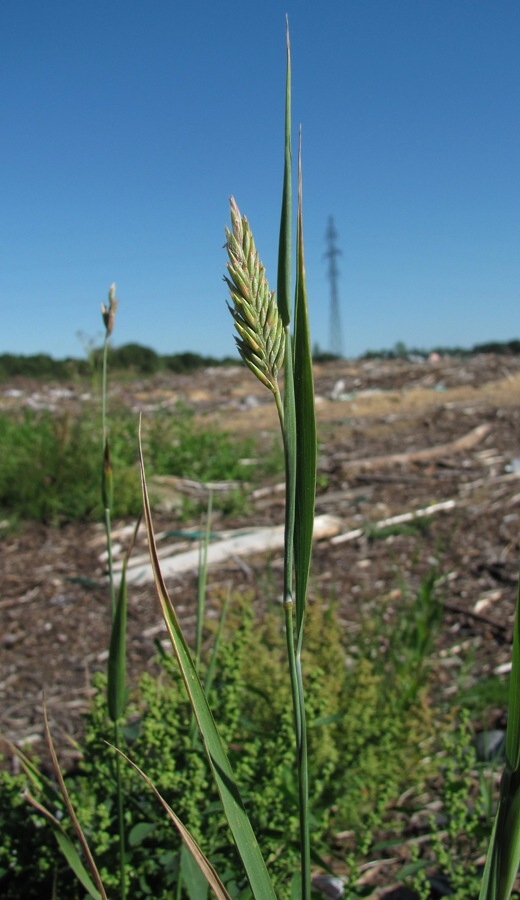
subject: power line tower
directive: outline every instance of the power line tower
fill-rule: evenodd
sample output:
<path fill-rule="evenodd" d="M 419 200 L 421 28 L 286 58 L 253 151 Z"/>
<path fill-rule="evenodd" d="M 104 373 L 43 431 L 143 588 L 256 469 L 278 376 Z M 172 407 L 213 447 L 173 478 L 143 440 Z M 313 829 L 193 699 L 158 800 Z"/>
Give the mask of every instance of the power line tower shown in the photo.
<path fill-rule="evenodd" d="M 330 316 L 329 349 L 332 354 L 339 357 L 343 356 L 343 347 L 341 323 L 338 288 L 338 283 L 339 271 L 336 263 L 336 259 L 342 252 L 336 245 L 337 234 L 332 216 L 330 216 L 328 222 L 326 237 L 328 249 L 324 255 L 328 260 L 328 270 L 327 275 L 330 282 Z"/>

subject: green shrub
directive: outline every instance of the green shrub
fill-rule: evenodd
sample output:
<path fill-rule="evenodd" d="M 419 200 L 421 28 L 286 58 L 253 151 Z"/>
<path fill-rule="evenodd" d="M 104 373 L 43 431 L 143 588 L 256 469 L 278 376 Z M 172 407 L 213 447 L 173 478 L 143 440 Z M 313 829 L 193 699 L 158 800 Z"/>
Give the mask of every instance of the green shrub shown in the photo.
<path fill-rule="evenodd" d="M 393 816 L 391 808 L 415 767 L 418 779 L 426 777 L 418 763 L 432 737 L 433 723 L 423 695 L 419 694 L 402 707 L 402 674 L 395 666 L 390 676 L 391 651 L 385 660 L 360 659 L 348 667 L 342 635 L 334 610 L 316 603 L 309 610 L 306 660 L 313 846 L 316 852 L 328 851 L 331 829 L 356 829 L 359 853 L 365 852 L 384 824 L 387 828 Z M 226 637 L 219 649 L 216 677 L 211 692 L 211 705 L 222 731 L 254 827 L 275 881 L 278 898 L 289 897 L 292 876 L 299 866 L 298 826 L 292 725 L 283 657 L 284 647 L 283 618 L 279 608 L 254 616 L 251 598 L 243 597 L 233 605 L 227 622 Z M 201 746 L 193 736 L 191 711 L 174 664 L 169 656 L 163 661 L 158 675 L 143 674 L 129 710 L 124 731 L 126 752 L 143 768 L 206 851 L 234 896 L 248 895 Z M 98 678 L 96 695 L 87 718 L 81 766 L 66 781 L 108 891 L 117 890 L 118 848 L 114 759 L 103 740 L 111 740 L 111 725 L 107 722 L 103 678 Z M 0 775 L 0 833 L 10 836 L 0 844 L 0 867 L 5 873 L 0 889 L 6 897 L 15 897 L 28 870 L 20 862 L 26 855 L 37 861 L 30 870 L 35 896 L 45 896 L 45 887 L 54 876 L 59 898 L 76 897 L 74 878 L 63 864 L 48 827 L 36 828 L 37 816 L 13 798 L 25 779 Z M 162 810 L 134 772 L 124 768 L 128 835 L 128 877 L 131 897 L 167 897 L 178 880 L 180 847 L 176 831 L 165 821 Z"/>
<path fill-rule="evenodd" d="M 466 900 L 478 897 L 482 873 L 482 858 L 489 836 L 494 803 L 486 782 L 493 778 L 491 770 L 477 761 L 474 737 L 468 715 L 463 712 L 458 719 L 444 719 L 440 733 L 435 770 L 430 783 L 426 785 L 435 799 L 435 813 L 424 811 L 418 824 L 421 832 L 421 844 L 411 843 L 411 863 L 404 868 L 402 875 L 422 900 L 431 898 L 432 885 L 455 900 Z"/>
<path fill-rule="evenodd" d="M 147 472 L 158 474 L 167 474 L 202 481 L 244 480 L 254 474 L 240 463 L 241 459 L 254 456 L 257 451 L 255 440 L 250 437 L 239 439 L 234 435 L 216 428 L 209 428 L 197 423 L 192 410 L 185 406 L 179 404 L 173 412 L 158 412 L 145 423 L 143 449 Z"/>
<path fill-rule="evenodd" d="M 46 522 L 58 522 L 101 517 L 100 487 L 101 469 L 101 447 L 99 437 L 99 427 L 95 428 L 93 415 L 87 411 L 78 419 L 67 414 L 56 415 L 48 411 L 25 410 L 18 416 L 0 414 L 0 443 L 2 447 L 2 456 L 0 460 L 0 505 L 3 513 L 22 519 L 34 519 Z M 126 440 L 116 441 L 119 450 L 114 456 L 115 497 L 116 501 L 115 515 L 137 514 L 142 506 L 134 458 L 136 450 L 134 437 L 134 453 Z"/>
<path fill-rule="evenodd" d="M 0 443 L 2 447 L 0 462 L 0 508 L 2 515 L 24 520 L 31 519 L 51 523 L 81 520 L 99 520 L 102 516 L 100 489 L 102 455 L 98 414 L 94 408 L 85 408 L 80 416 L 25 409 L 20 413 L 0 413 Z M 173 412 L 154 415 L 142 425 L 148 475 L 173 475 L 205 482 L 230 480 L 242 483 L 253 477 L 257 480 L 277 467 L 280 454 L 276 449 L 262 454 L 252 438 L 240 440 L 217 428 L 198 424 L 190 408 L 180 407 Z M 125 409 L 120 409 L 110 416 L 110 448 L 114 479 L 114 501 L 113 516 L 136 515 L 143 509 L 137 461 L 137 416 Z M 245 490 L 238 488 L 214 499 L 214 506 L 229 514 L 245 509 Z M 240 460 L 261 455 L 263 461 L 254 468 L 242 465 Z M 199 505 L 186 504 L 185 514 L 199 513 Z"/>
<path fill-rule="evenodd" d="M 58 850 L 51 826 L 33 810 L 22 794 L 26 784 L 24 776 L 14 776 L 4 771 L 0 775 L 0 894 L 8 900 L 45 900 L 52 897 L 56 879 L 61 874 L 70 881 L 67 863 Z M 76 896 L 71 892 L 70 897 Z"/>

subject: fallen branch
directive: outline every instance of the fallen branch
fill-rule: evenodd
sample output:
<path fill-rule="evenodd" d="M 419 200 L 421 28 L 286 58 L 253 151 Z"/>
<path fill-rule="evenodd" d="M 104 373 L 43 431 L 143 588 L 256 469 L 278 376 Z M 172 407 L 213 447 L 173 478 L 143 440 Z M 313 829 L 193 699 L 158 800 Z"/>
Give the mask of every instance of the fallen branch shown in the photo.
<path fill-rule="evenodd" d="M 273 527 L 258 527 L 247 532 L 238 534 L 209 545 L 207 553 L 207 566 L 212 567 L 224 563 L 235 557 L 241 557 L 281 550 L 284 545 L 284 525 Z M 200 555 L 198 547 L 194 549 L 161 558 L 161 570 L 164 578 L 198 570 Z M 339 518 L 328 515 L 315 516 L 313 535 L 314 539 L 328 538 L 336 534 L 340 530 L 341 522 Z M 142 584 L 152 582 L 154 578 L 151 564 L 128 567 L 126 575 L 127 584 Z"/>
<path fill-rule="evenodd" d="M 417 450 L 401 453 L 349 460 L 341 463 L 342 472 L 346 474 L 351 472 L 371 470 L 388 466 L 401 465 L 413 462 L 425 461 L 451 455 L 470 449 L 479 443 L 491 430 L 491 426 L 485 423 L 475 428 L 457 440 L 422 450 Z"/>
<path fill-rule="evenodd" d="M 510 625 L 502 623 L 490 617 L 463 607 L 457 604 L 443 601 L 442 604 L 443 608 L 458 615 L 467 617 L 485 624 L 489 626 L 496 631 L 505 632 L 509 631 Z"/>
<path fill-rule="evenodd" d="M 171 493 L 186 494 L 192 496 L 206 495 L 210 492 L 226 492 L 231 491 L 243 486 L 243 482 L 234 481 L 201 482 L 176 476 L 166 475 L 154 475 L 150 477 L 150 485 L 156 491 L 162 491 Z"/>
<path fill-rule="evenodd" d="M 430 516 L 440 511 L 449 510 L 453 509 L 457 504 L 454 498 L 446 501 L 442 501 L 421 509 L 396 515 L 373 523 L 369 523 L 365 526 L 361 528 L 357 528 L 345 533 L 333 536 L 331 539 L 331 544 L 339 544 L 357 539 L 366 533 L 369 529 L 372 530 L 382 529 L 389 526 L 413 521 L 417 519 Z"/>

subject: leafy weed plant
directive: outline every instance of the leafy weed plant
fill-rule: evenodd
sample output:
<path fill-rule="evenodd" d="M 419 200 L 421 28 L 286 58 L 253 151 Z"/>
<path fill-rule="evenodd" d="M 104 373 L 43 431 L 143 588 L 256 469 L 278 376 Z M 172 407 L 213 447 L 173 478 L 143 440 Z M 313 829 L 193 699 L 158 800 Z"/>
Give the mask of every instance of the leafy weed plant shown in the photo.
<path fill-rule="evenodd" d="M 96 521 L 101 517 L 102 507 L 99 492 L 99 412 L 95 407 L 83 409 L 81 416 L 28 409 L 16 414 L 0 413 L 0 443 L 3 449 L 0 464 L 0 511 L 14 522 L 28 520 L 57 524 L 74 521 Z M 280 453 L 274 443 L 265 454 L 253 438 L 238 439 L 224 431 L 198 423 L 190 409 L 182 406 L 171 413 L 157 415 L 143 435 L 150 475 L 172 475 L 204 482 L 232 480 L 244 486 L 223 497 L 215 497 L 216 506 L 228 512 L 247 508 L 247 485 L 260 479 L 267 473 L 279 470 Z M 114 477 L 113 517 L 136 516 L 143 508 L 137 460 L 136 416 L 120 407 L 111 413 L 110 448 Z M 241 460 L 257 457 L 259 466 L 244 466 Z M 199 511 L 186 503 L 179 511 L 187 515 Z"/>
<path fill-rule="evenodd" d="M 100 518 L 101 504 L 99 493 L 99 425 L 88 412 L 80 418 L 74 418 L 67 414 L 57 415 L 50 412 L 38 412 L 27 410 L 18 416 L 0 414 L 0 439 L 3 451 L 0 463 L 0 507 L 3 513 L 20 520 L 34 520 L 54 523 Z M 123 458 L 118 459 L 116 515 L 136 514 L 141 507 L 134 461 L 129 458 L 128 445 L 122 442 Z"/>
<path fill-rule="evenodd" d="M 359 861 L 381 833 L 388 832 L 393 819 L 392 805 L 405 787 L 410 787 L 410 770 L 414 768 L 423 780 L 429 772 L 419 762 L 432 742 L 435 724 L 428 708 L 418 702 L 402 709 L 400 676 L 376 671 L 376 663 L 361 658 L 351 667 L 344 666 L 346 648 L 334 609 L 315 602 L 309 609 L 305 656 L 310 782 L 310 818 L 314 854 L 330 854 L 331 832 L 349 830 L 357 835 L 353 848 Z M 283 615 L 279 607 L 271 608 L 260 619 L 254 612 L 250 596 L 233 597 L 219 651 L 210 702 L 231 760 L 279 898 L 289 898 L 295 872 L 299 865 L 297 786 L 293 762 L 290 687 L 287 683 Z M 232 897 L 250 896 L 239 860 L 230 837 L 201 743 L 193 744 L 190 709 L 175 662 L 170 656 L 161 658 L 159 674 L 143 674 L 121 726 L 121 745 L 148 774 L 214 862 Z M 117 892 L 118 838 L 115 762 L 103 741 L 112 739 L 112 725 L 106 714 L 106 678 L 97 676 L 95 700 L 88 716 L 79 769 L 66 777 L 68 788 L 108 892 Z M 25 884 L 28 897 L 43 897 L 54 881 L 60 899 L 76 897 L 76 881 L 58 850 L 52 831 L 28 810 L 19 793 L 26 779 L 2 773 L 0 777 L 0 832 L 10 838 L 0 843 L 0 868 L 5 873 L 0 885 L 3 897 L 15 898 Z M 129 896 L 138 898 L 170 896 L 178 880 L 181 862 L 181 841 L 164 819 L 154 799 L 137 776 L 129 769 L 124 776 L 128 836 L 126 853 Z M 209 650 L 203 663 L 202 675 L 212 659 Z M 64 813 L 62 800 L 56 795 L 56 810 Z M 190 877 L 183 896 L 189 896 Z"/>

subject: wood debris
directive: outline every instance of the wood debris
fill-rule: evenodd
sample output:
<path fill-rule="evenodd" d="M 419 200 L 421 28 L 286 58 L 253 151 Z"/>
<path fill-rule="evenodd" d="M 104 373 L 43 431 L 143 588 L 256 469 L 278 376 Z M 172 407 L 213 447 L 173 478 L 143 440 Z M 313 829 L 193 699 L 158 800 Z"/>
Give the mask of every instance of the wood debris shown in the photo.
<path fill-rule="evenodd" d="M 382 529 L 389 526 L 411 522 L 418 519 L 430 516 L 438 512 L 454 509 L 457 504 L 454 499 L 439 502 L 417 510 L 403 513 L 370 523 L 370 529 Z M 368 526 L 364 526 L 344 533 L 335 535 L 331 539 L 331 544 L 339 544 L 354 540 L 362 536 L 366 531 Z"/>
<path fill-rule="evenodd" d="M 451 442 L 420 450 L 413 450 L 408 452 L 348 460 L 343 462 L 341 467 L 344 474 L 359 470 L 363 471 L 391 466 L 407 464 L 413 462 L 427 461 L 453 455 L 472 448 L 482 440 L 490 432 L 491 428 L 490 424 L 485 423 L 473 428 L 470 432 Z"/>
<path fill-rule="evenodd" d="M 248 530 L 209 545 L 207 553 L 207 562 L 208 568 L 227 562 L 235 557 L 242 557 L 282 550 L 284 545 L 284 525 L 270 527 L 260 527 Z M 161 569 L 164 578 L 196 570 L 199 566 L 200 552 L 198 548 L 178 553 L 174 551 L 161 559 Z M 334 516 L 322 515 L 315 518 L 313 535 L 315 540 L 332 537 L 341 529 L 341 520 Z M 149 562 L 138 566 L 130 564 L 127 571 L 127 584 L 139 584 L 150 583 L 154 580 L 152 568 Z M 120 566 L 116 576 L 120 574 Z"/>

